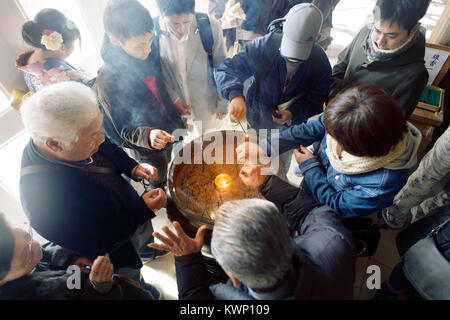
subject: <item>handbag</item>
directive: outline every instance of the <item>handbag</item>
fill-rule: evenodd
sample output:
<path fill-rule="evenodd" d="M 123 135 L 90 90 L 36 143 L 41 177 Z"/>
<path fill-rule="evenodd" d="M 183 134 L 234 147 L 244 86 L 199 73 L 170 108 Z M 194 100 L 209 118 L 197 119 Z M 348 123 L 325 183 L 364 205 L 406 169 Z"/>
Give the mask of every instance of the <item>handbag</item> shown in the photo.
<path fill-rule="evenodd" d="M 373 256 L 376 252 L 381 235 L 380 229 L 386 227 L 381 224 L 375 224 L 371 218 L 365 217 L 359 217 L 361 218 L 344 219 L 343 222 L 344 226 L 352 232 L 355 243 L 357 256 Z"/>
<path fill-rule="evenodd" d="M 404 274 L 411 284 L 424 299 L 429 300 L 450 300 L 450 269 L 450 263 L 440 250 L 444 244 L 437 241 L 437 235 L 446 225 L 450 223 L 450 219 L 448 219 L 436 227 L 424 238 L 418 241 L 406 251 L 402 258 L 404 262 L 403 269 Z"/>

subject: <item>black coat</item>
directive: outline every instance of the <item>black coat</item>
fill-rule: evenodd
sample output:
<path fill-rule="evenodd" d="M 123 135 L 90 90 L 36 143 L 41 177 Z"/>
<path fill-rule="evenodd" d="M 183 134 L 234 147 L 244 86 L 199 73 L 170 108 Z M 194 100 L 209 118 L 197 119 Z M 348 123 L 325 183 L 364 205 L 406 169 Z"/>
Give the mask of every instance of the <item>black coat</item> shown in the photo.
<path fill-rule="evenodd" d="M 33 228 L 44 238 L 63 247 L 74 251 L 80 256 L 88 257 L 92 259 L 110 252 L 111 261 L 116 268 L 128 267 L 133 268 L 142 268 L 141 261 L 133 245 L 128 241 L 140 226 L 146 223 L 155 216 L 135 190 L 120 174 L 125 174 L 130 177 L 132 169 L 138 164 L 121 149 L 106 139 L 94 157 L 101 156 L 110 160 L 118 173 L 109 178 L 119 183 L 121 187 L 117 192 L 111 192 L 111 188 L 93 179 L 80 169 L 74 168 L 67 163 L 60 162 L 46 158 L 37 152 L 31 141 L 24 150 L 22 161 L 22 168 L 34 165 L 55 166 L 54 170 L 40 172 L 24 176 L 20 179 L 20 193 L 22 206 Z"/>
<path fill-rule="evenodd" d="M 126 147 L 142 152 L 158 152 L 150 147 L 148 140 L 150 129 L 160 129 L 170 133 L 177 129 L 185 128 L 184 122 L 169 96 L 163 84 L 159 52 L 158 47 L 153 43 L 152 50 L 148 58 L 144 61 L 131 57 L 120 48 L 112 44 L 107 36 L 105 36 L 101 54 L 105 64 L 99 71 L 97 79 L 93 88 L 97 93 L 100 105 L 105 117 L 103 126 L 105 134 L 117 145 Z M 146 84 L 142 79 L 149 79 L 153 84 L 154 90 L 158 93 L 160 100 Z"/>
<path fill-rule="evenodd" d="M 333 79 L 332 91 L 329 98 L 335 95 L 338 89 L 343 89 L 359 85 L 370 84 L 378 85 L 386 89 L 398 101 L 407 119 L 413 113 L 424 89 L 427 84 L 429 75 L 425 65 L 424 57 L 425 53 L 425 34 L 419 31 L 418 38 L 415 44 L 405 52 L 395 57 L 388 61 L 380 62 L 381 61 L 370 62 L 367 57 L 365 48 L 367 39 L 370 35 L 371 31 L 370 27 L 364 26 L 353 40 L 351 44 L 344 49 L 339 55 L 337 64 L 333 67 L 333 71 L 332 75 Z"/>

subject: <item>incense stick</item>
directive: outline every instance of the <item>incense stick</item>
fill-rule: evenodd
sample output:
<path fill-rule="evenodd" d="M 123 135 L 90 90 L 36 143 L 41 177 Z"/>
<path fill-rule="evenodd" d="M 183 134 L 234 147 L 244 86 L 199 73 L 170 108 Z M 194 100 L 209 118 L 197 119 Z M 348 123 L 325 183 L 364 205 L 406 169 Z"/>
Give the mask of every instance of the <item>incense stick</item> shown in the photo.
<path fill-rule="evenodd" d="M 241 121 L 238 122 L 242 129 L 245 135 L 247 135 L 247 133 L 245 129 L 243 127 L 241 123 Z"/>

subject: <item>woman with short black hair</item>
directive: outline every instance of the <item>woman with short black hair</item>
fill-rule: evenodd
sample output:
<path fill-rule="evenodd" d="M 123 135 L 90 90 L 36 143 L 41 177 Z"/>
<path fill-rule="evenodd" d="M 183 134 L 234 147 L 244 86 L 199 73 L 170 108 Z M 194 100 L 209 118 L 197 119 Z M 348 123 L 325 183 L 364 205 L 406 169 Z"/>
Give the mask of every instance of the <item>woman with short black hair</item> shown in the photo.
<path fill-rule="evenodd" d="M 391 151 L 392 147 L 404 140 L 405 135 L 408 131 L 408 127 L 403 114 L 396 100 L 382 88 L 374 85 L 365 85 L 352 88 L 335 97 L 330 103 L 324 114 L 323 119 L 326 130 L 331 139 L 337 139 L 343 150 L 355 156 L 362 157 L 382 157 L 388 155 Z"/>

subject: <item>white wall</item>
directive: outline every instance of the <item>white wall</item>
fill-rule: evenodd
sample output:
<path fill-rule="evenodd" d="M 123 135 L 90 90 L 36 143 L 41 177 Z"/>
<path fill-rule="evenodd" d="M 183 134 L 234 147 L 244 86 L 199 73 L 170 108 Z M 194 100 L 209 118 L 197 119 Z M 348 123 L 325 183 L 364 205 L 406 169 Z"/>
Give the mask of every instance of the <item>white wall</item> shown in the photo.
<path fill-rule="evenodd" d="M 26 86 L 20 73 L 15 69 L 15 61 L 19 55 L 25 51 L 26 47 L 22 39 L 21 32 L 21 27 L 25 22 L 25 18 L 14 0 L 1 0 L 0 5 L 0 81 L 8 91 L 12 90 L 14 88 L 20 88 L 25 90 Z"/>
<path fill-rule="evenodd" d="M 99 53 L 103 39 L 104 32 L 103 21 L 103 12 L 106 7 L 108 0 L 77 0 L 78 5 L 79 5 L 84 19 L 88 22 L 88 26 L 90 33 L 92 39 Z"/>

